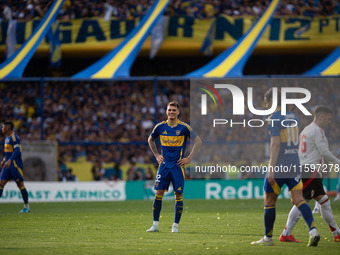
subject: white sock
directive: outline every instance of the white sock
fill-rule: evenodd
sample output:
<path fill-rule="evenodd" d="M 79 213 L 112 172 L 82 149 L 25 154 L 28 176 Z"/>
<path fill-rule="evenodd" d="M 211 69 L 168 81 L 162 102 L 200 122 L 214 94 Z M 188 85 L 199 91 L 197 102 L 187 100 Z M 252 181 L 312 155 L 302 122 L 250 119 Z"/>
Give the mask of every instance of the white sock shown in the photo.
<path fill-rule="evenodd" d="M 172 225 L 178 227 L 178 223 L 175 223 Z"/>
<path fill-rule="evenodd" d="M 319 201 L 319 202 L 321 206 L 321 214 L 322 216 L 329 226 L 334 236 L 338 236 L 340 234 L 340 230 L 334 218 L 331 207 L 330 201 L 327 195 L 324 195 Z"/>
<path fill-rule="evenodd" d="M 315 203 L 314 210 L 316 210 L 320 209 L 320 205 L 316 200 Z"/>
<path fill-rule="evenodd" d="M 319 235 L 319 234 L 316 228 L 313 228 L 313 229 L 309 231 L 309 235 L 311 236 L 315 235 Z"/>
<path fill-rule="evenodd" d="M 272 237 L 269 237 L 265 235 L 264 238 L 265 241 L 269 241 L 272 240 Z"/>
<path fill-rule="evenodd" d="M 153 221 L 153 225 L 156 225 L 154 226 L 158 227 L 159 221 Z"/>
<path fill-rule="evenodd" d="M 285 229 L 284 228 L 283 234 L 284 236 L 288 236 L 292 234 L 292 231 L 294 227 L 299 220 L 301 216 L 300 212 L 296 206 L 294 205 L 289 213 Z"/>
<path fill-rule="evenodd" d="M 29 204 L 24 204 L 24 208 L 29 209 Z"/>

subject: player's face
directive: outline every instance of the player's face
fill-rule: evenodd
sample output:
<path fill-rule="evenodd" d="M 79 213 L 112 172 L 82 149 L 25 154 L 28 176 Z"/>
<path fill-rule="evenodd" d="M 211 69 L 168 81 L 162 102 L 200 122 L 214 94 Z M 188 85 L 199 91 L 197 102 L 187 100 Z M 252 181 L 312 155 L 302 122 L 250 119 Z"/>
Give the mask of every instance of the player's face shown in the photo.
<path fill-rule="evenodd" d="M 166 113 L 168 117 L 168 119 L 173 120 L 177 118 L 179 114 L 179 111 L 177 107 L 175 106 L 170 106 L 170 104 L 167 108 L 167 112 Z"/>
<path fill-rule="evenodd" d="M 5 136 L 8 132 L 9 130 L 9 127 L 5 125 L 2 125 L 2 132 Z"/>
<path fill-rule="evenodd" d="M 325 127 L 327 127 L 331 124 L 332 120 L 332 114 L 325 114 L 324 117 L 324 121 L 323 122 Z"/>

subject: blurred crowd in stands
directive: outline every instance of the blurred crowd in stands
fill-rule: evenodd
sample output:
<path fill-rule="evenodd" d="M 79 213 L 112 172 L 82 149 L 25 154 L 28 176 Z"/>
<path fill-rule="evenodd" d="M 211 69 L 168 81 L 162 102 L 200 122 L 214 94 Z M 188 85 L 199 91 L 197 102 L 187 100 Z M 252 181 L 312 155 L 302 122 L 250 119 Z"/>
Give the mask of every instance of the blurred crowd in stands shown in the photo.
<path fill-rule="evenodd" d="M 148 0 L 66 0 L 59 14 L 59 19 L 66 20 L 83 18 L 100 17 L 107 19 L 111 17 L 115 17 L 119 19 L 127 20 L 145 15 L 148 9 L 154 1 Z M 204 19 L 209 19 L 220 14 L 225 14 L 231 16 L 240 16 L 245 15 L 260 16 L 269 4 L 269 0 L 191 0 L 171 0 L 169 5 L 165 13 L 167 15 L 181 15 Z M 328 16 L 340 13 L 340 4 L 339 0 L 283 0 L 277 10 L 276 15 L 298 15 L 314 17 L 317 16 Z M 53 2 L 52 0 L 0 0 L 0 10 L 3 10 L 2 17 L 6 18 L 11 17 L 23 21 L 27 21 L 37 17 L 43 17 Z"/>
<path fill-rule="evenodd" d="M 43 140 L 60 142 L 59 149 L 59 179 L 63 181 L 75 179 L 67 167 L 61 167 L 67 162 L 76 162 L 81 158 L 85 161 L 93 163 L 92 174 L 94 180 L 116 180 L 123 179 L 121 169 L 123 165 L 128 168 L 124 179 L 131 180 L 142 180 L 154 177 L 154 173 L 149 167 L 141 168 L 135 165 L 156 163 L 147 143 L 147 139 L 155 124 L 166 119 L 165 111 L 167 103 L 174 100 L 179 102 L 181 106 L 180 120 L 188 123 L 190 118 L 190 86 L 189 81 L 158 81 L 157 86 L 151 81 L 122 81 L 118 82 L 106 81 L 61 81 L 45 82 L 42 100 L 41 95 L 41 86 L 39 82 L 13 82 L 0 83 L 0 111 L 1 121 L 13 119 L 16 130 L 22 141 L 32 141 L 41 139 L 41 126 L 43 130 Z M 251 165 L 264 162 L 267 158 L 265 146 L 268 138 L 266 128 L 248 129 L 242 127 L 234 128 L 227 126 L 215 130 L 209 129 L 209 118 L 205 118 L 208 122 L 195 123 L 192 112 L 191 124 L 199 135 L 206 140 L 225 141 L 224 149 L 211 147 L 205 149 L 199 157 L 207 162 L 227 162 L 234 165 L 246 162 Z M 322 104 L 327 105 L 334 109 L 334 121 L 328 134 L 331 142 L 339 142 L 330 146 L 335 153 L 339 147 L 340 121 L 339 101 L 340 89 L 335 79 L 327 79 L 327 84 L 321 90 L 319 81 L 308 80 L 287 85 L 307 87 L 313 96 L 309 104 L 309 109 L 312 113 L 314 106 Z M 254 93 L 254 108 L 263 110 L 262 93 Z M 304 116 L 297 110 L 301 125 L 301 129 L 312 121 L 312 117 Z M 236 121 L 242 121 L 227 111 L 221 118 L 232 118 Z M 237 84 L 245 91 L 249 81 L 242 85 L 240 80 Z M 227 100 L 226 109 L 232 109 L 232 99 Z M 249 119 L 254 118 L 247 109 L 245 118 Z M 111 164 L 113 167 L 103 169 L 103 164 Z M 260 91 L 264 91 L 268 83 L 263 83 Z"/>

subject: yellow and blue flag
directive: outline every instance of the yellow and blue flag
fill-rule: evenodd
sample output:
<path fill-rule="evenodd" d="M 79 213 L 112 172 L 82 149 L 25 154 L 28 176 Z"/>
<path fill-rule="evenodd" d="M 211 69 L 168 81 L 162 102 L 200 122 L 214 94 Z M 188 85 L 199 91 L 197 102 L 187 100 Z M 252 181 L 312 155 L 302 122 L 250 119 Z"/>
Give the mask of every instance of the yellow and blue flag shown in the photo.
<path fill-rule="evenodd" d="M 216 33 L 216 18 L 215 18 L 212 23 L 209 29 L 203 42 L 200 50 L 203 54 L 207 56 L 211 56 L 213 52 L 213 41 L 215 37 Z"/>
<path fill-rule="evenodd" d="M 31 58 L 35 52 L 40 43 L 46 35 L 57 16 L 61 7 L 63 6 L 64 0 L 55 0 L 54 2 L 46 14 L 32 34 L 18 50 L 9 58 L 0 65 L 0 79 L 9 78 L 18 78 L 22 77 L 23 72 Z"/>
<path fill-rule="evenodd" d="M 61 48 L 60 37 L 59 22 L 57 19 L 51 26 L 51 28 L 48 34 L 49 46 L 49 50 L 50 64 L 51 68 L 56 68 L 61 66 Z"/>

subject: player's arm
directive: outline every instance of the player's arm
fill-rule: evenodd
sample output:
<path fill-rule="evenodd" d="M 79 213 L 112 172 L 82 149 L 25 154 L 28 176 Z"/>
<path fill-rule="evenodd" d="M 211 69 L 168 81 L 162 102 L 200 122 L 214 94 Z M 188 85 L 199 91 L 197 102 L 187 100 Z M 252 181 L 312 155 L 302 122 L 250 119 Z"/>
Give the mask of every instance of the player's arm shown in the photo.
<path fill-rule="evenodd" d="M 156 159 L 159 164 L 160 164 L 164 161 L 164 157 L 158 153 L 157 147 L 155 143 L 155 139 L 150 135 L 148 139 L 148 143 L 150 148 Z"/>
<path fill-rule="evenodd" d="M 13 161 L 14 160 L 21 155 L 21 153 L 20 144 L 18 143 L 14 143 L 13 145 L 13 149 L 14 149 L 12 154 L 10 158 L 6 161 L 4 166 L 6 167 L 4 168 L 9 168 L 11 164 Z"/>
<path fill-rule="evenodd" d="M 5 164 L 5 159 L 6 161 L 5 157 L 4 157 L 0 164 L 1 169 L 0 168 L 0 172 L 2 168 L 3 168 Z"/>
<path fill-rule="evenodd" d="M 190 163 L 191 159 L 195 156 L 202 144 L 202 142 L 198 135 L 193 141 L 194 141 L 194 144 L 192 149 L 188 157 L 178 160 L 178 165 L 180 166 L 184 166 L 189 163 Z"/>
<path fill-rule="evenodd" d="M 332 163 L 340 164 L 340 160 L 331 153 L 325 139 L 321 133 L 322 132 L 316 132 L 315 137 L 315 144 L 321 155 L 327 162 Z"/>
<path fill-rule="evenodd" d="M 280 142 L 281 144 L 280 137 L 278 136 L 273 136 L 271 137 L 270 150 L 270 157 L 268 165 L 268 182 L 272 185 L 276 184 L 275 183 L 274 176 L 274 168 L 278 159 L 279 152 L 280 148 Z"/>

